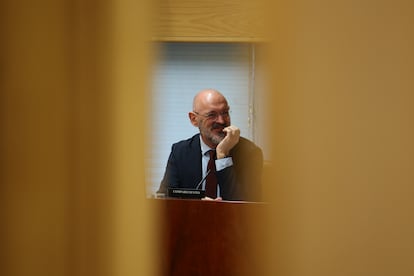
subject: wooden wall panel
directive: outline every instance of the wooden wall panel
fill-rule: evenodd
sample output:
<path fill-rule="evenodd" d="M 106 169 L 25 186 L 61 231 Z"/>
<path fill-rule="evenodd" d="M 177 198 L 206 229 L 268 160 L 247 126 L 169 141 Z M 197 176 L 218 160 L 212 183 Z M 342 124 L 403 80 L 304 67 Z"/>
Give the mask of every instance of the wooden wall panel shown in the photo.
<path fill-rule="evenodd" d="M 146 205 L 145 164 L 146 135 L 142 131 L 148 131 L 146 116 L 150 59 L 149 17 L 152 13 L 150 1 L 107 0 L 101 1 L 63 0 L 19 1 L 7 0 L 0 2 L 0 35 L 3 39 L 0 47 L 0 274 L 9 276 L 38 275 L 70 276 L 157 275 L 151 262 L 154 245 L 150 220 L 155 216 Z"/>
<path fill-rule="evenodd" d="M 181 41 L 194 42 L 198 41 L 239 42 L 249 42 L 259 40 L 261 36 L 262 24 L 262 17 L 259 11 L 264 11 L 259 7 L 262 1 L 232 0 L 210 0 L 206 1 L 186 0 L 160 0 L 159 12 L 155 18 L 155 40 L 164 41 Z"/>

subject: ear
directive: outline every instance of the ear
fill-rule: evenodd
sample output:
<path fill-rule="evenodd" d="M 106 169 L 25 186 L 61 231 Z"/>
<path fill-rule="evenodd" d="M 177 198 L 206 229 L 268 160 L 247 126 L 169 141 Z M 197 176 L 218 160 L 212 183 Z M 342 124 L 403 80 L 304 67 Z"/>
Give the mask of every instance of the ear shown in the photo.
<path fill-rule="evenodd" d="M 198 127 L 198 122 L 196 114 L 192 113 L 194 112 L 189 112 L 188 114 L 190 121 L 193 126 Z"/>

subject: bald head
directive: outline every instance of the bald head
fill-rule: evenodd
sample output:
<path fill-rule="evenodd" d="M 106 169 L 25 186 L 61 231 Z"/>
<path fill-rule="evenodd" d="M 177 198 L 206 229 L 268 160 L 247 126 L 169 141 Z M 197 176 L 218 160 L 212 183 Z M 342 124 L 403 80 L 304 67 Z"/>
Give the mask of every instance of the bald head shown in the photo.
<path fill-rule="evenodd" d="M 197 112 L 201 112 L 211 106 L 223 105 L 228 106 L 227 101 L 225 97 L 218 91 L 213 89 L 206 89 L 197 93 L 194 98 L 193 103 L 193 110 Z"/>

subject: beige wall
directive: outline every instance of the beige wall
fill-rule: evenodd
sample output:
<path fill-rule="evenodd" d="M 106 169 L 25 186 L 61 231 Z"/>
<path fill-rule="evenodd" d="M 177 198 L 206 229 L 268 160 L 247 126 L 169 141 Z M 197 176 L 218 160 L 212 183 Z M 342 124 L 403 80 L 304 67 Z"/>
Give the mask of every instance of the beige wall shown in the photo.
<path fill-rule="evenodd" d="M 146 144 L 140 134 L 148 122 L 146 105 L 150 49 L 148 41 L 155 35 L 149 32 L 151 7 L 134 1 L 44 1 L 35 4 L 30 1 L 2 1 L 0 12 L 2 42 L 0 46 L 2 64 L 1 87 L 1 186 L 0 275 L 154 275 L 151 258 L 154 248 L 151 237 L 151 212 L 145 202 L 144 160 Z M 413 232 L 414 134 L 414 77 L 413 3 L 407 1 L 280 1 L 264 9 L 268 14 L 267 55 L 263 59 L 271 82 L 263 104 L 270 110 L 266 130 L 273 144 L 271 155 L 273 167 L 266 186 L 272 210 L 268 254 L 262 257 L 270 275 L 412 275 L 414 271 L 412 260 L 414 248 Z"/>

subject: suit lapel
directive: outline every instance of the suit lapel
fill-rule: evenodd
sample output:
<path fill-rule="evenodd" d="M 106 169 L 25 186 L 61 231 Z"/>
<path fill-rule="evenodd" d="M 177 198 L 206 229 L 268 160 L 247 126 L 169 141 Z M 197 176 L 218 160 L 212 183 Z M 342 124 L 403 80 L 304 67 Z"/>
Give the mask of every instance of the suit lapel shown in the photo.
<path fill-rule="evenodd" d="M 202 171 L 201 154 L 200 139 L 200 135 L 196 133 L 189 141 L 189 142 L 187 146 L 186 167 L 186 174 L 188 177 L 187 187 L 192 187 L 196 185 L 202 178 Z"/>

